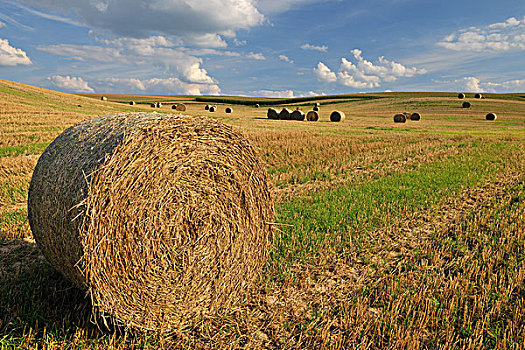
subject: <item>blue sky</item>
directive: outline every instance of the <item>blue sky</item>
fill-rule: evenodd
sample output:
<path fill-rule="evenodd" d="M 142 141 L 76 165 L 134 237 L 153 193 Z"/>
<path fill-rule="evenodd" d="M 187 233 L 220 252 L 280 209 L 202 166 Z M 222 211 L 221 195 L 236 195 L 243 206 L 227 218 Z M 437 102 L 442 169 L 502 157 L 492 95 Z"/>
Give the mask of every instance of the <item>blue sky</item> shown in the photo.
<path fill-rule="evenodd" d="M 525 92 L 525 0 L 478 1 L 376 0 L 364 1 L 314 0 L 0 0 L 0 78 L 67 92 L 166 94 L 210 94 L 285 97 L 357 92 L 402 91 Z"/>

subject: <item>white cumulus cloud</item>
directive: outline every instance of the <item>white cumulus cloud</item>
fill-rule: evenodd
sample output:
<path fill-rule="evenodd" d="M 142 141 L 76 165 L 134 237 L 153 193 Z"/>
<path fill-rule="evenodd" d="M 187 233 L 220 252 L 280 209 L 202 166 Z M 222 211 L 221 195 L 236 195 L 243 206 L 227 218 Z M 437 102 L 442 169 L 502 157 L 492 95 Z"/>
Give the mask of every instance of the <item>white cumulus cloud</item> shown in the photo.
<path fill-rule="evenodd" d="M 353 62 L 345 58 L 341 58 L 341 64 L 338 72 L 336 73 L 323 63 L 319 62 L 317 67 L 312 70 L 319 81 L 332 83 L 336 82 L 344 86 L 358 89 L 369 88 L 376 88 L 381 86 L 382 82 L 393 82 L 402 77 L 412 77 L 418 74 L 424 74 L 425 70 L 405 66 L 400 63 L 388 60 L 382 56 L 377 59 L 376 63 L 370 61 L 362 57 L 362 51 L 357 48 L 351 51 L 355 62 Z"/>
<path fill-rule="evenodd" d="M 471 51 L 475 52 L 488 51 L 498 51 L 496 52 L 515 50 L 525 50 L 525 17 L 520 20 L 512 17 L 503 22 L 491 24 L 480 28 L 474 27 L 463 29 L 448 35 L 441 41 L 436 44 L 440 46 L 455 51 Z"/>
<path fill-rule="evenodd" d="M 218 85 L 214 84 L 192 84 L 186 83 L 176 78 L 153 78 L 147 80 L 143 82 L 147 89 L 151 91 L 160 91 L 163 93 L 183 94 L 190 95 L 216 95 L 220 94 L 221 90 Z"/>
<path fill-rule="evenodd" d="M 257 60 L 266 60 L 266 57 L 261 53 L 255 53 L 251 52 L 245 57 Z"/>
<path fill-rule="evenodd" d="M 8 39 L 0 39 L 0 66 L 10 66 L 27 65 L 31 65 L 32 62 L 24 51 L 20 49 L 14 47 L 10 45 Z"/>
<path fill-rule="evenodd" d="M 301 48 L 304 50 L 314 50 L 318 51 L 325 52 L 328 50 L 328 47 L 324 45 L 318 46 L 307 43 L 307 44 L 302 45 Z"/>
<path fill-rule="evenodd" d="M 61 44 L 45 46 L 38 46 L 39 50 L 71 59 L 82 61 L 96 61 L 115 64 L 120 67 L 124 64 L 132 67 L 136 66 L 146 69 L 153 67 L 161 68 L 168 71 L 169 73 L 190 83 L 216 84 L 216 82 L 201 65 L 203 60 L 190 54 L 186 49 L 177 48 L 172 48 L 173 43 L 163 36 L 152 36 L 152 37 L 140 39 L 130 38 L 121 38 L 113 40 L 98 40 L 105 46 Z"/>
<path fill-rule="evenodd" d="M 324 63 L 320 62 L 319 62 L 317 67 L 313 70 L 315 74 L 319 81 L 325 82 L 329 82 L 329 83 L 338 81 L 337 80 L 337 75 L 327 67 Z"/>
<path fill-rule="evenodd" d="M 290 59 L 290 58 L 285 55 L 279 55 L 279 59 L 285 62 L 292 63 L 293 65 L 294 61 Z"/>
<path fill-rule="evenodd" d="M 91 88 L 86 81 L 85 81 L 80 77 L 63 76 L 55 75 L 47 78 L 55 87 L 71 92 L 84 93 L 93 93 L 94 89 Z"/>
<path fill-rule="evenodd" d="M 237 30 L 246 29 L 260 25 L 264 23 L 265 17 L 258 11 L 255 0 L 108 0 L 21 0 L 41 9 L 56 11 L 62 10 L 68 15 L 73 12 L 80 21 L 93 28 L 107 30 L 118 36 L 140 38 L 148 37 L 154 34 L 158 34 L 177 37 L 187 44 L 196 45 L 212 45 L 209 47 L 224 47 L 225 43 L 221 37 L 234 37 Z"/>

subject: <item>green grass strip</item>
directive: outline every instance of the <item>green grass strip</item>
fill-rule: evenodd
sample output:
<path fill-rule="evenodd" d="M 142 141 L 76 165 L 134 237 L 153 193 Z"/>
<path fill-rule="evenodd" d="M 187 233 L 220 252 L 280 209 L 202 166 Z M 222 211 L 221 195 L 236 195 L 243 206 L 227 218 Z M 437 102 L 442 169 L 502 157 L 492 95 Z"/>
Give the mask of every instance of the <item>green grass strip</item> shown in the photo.
<path fill-rule="evenodd" d="M 391 175 L 365 183 L 348 185 L 331 191 L 317 193 L 311 197 L 278 204 L 276 208 L 280 223 L 293 226 L 280 226 L 281 233 L 276 245 L 273 262 L 287 261 L 314 256 L 318 253 L 318 248 L 325 240 L 340 236 L 345 240 L 350 239 L 358 247 L 366 244 L 367 231 L 379 228 L 392 222 L 395 218 L 426 209 L 457 193 L 463 188 L 474 187 L 487 180 L 506 167 L 520 168 L 519 154 L 525 158 L 525 146 L 518 143 L 484 143 L 475 140 L 473 149 L 432 163 L 426 164 L 415 170 Z"/>
<path fill-rule="evenodd" d="M 50 143 L 48 142 L 43 142 L 39 143 L 34 143 L 22 145 L 6 146 L 0 146 L 0 157 L 13 157 L 21 155 L 35 155 L 41 154 Z"/>

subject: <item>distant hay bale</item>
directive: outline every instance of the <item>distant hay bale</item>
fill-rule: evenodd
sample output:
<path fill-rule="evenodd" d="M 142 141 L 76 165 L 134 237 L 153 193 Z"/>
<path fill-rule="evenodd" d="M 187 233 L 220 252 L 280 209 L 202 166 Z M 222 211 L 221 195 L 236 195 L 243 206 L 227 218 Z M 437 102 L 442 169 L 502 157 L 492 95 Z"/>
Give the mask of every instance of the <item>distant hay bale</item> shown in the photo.
<path fill-rule="evenodd" d="M 246 138 L 233 128 L 210 118 L 150 113 L 135 113 L 99 117 L 83 121 L 69 128 L 56 138 L 42 154 L 34 171 L 29 190 L 28 205 L 28 218 L 35 240 L 47 259 L 79 288 L 87 290 L 98 315 L 111 316 L 118 324 L 138 330 L 167 333 L 182 329 L 233 306 L 245 298 L 264 265 L 272 245 L 274 211 L 267 173 L 258 155 Z"/>
<path fill-rule="evenodd" d="M 290 117 L 292 112 L 291 110 L 287 108 L 283 108 L 279 114 L 279 119 L 284 120 L 290 120 Z"/>
<path fill-rule="evenodd" d="M 255 104 L 255 108 L 259 108 L 261 106 L 259 104 Z"/>
<path fill-rule="evenodd" d="M 133 106 L 136 104 L 134 101 L 130 101 L 129 103 L 132 107 Z"/>
<path fill-rule="evenodd" d="M 345 120 L 345 116 L 344 112 L 340 111 L 333 111 L 330 116 L 330 120 L 333 122 L 341 122 Z"/>
<path fill-rule="evenodd" d="M 300 110 L 294 110 L 290 115 L 290 119 L 292 120 L 303 121 L 305 118 L 305 113 Z"/>
<path fill-rule="evenodd" d="M 406 121 L 406 116 L 404 114 L 400 113 L 401 114 L 396 114 L 394 117 L 394 122 L 397 123 L 405 123 Z"/>
<path fill-rule="evenodd" d="M 421 119 L 421 115 L 419 113 L 415 112 L 410 115 L 410 120 L 415 121 L 419 121 Z"/>
<path fill-rule="evenodd" d="M 154 108 L 157 106 L 155 103 L 151 103 L 150 105 L 153 109 Z"/>
<path fill-rule="evenodd" d="M 478 99 L 482 99 L 483 98 L 482 94 L 478 93 L 476 93 L 474 97 Z"/>
<path fill-rule="evenodd" d="M 157 102 L 156 105 L 157 108 L 160 108 L 164 105 L 160 102 Z"/>
<path fill-rule="evenodd" d="M 205 110 L 209 110 L 210 106 L 211 105 L 205 105 Z"/>
<path fill-rule="evenodd" d="M 177 105 L 175 104 L 174 103 L 171 107 L 171 109 L 175 109 L 176 111 Z"/>
<path fill-rule="evenodd" d="M 471 103 L 467 101 L 466 101 L 462 103 L 462 108 L 469 108 L 471 107 Z"/>
<path fill-rule="evenodd" d="M 275 120 L 279 119 L 279 114 L 276 109 L 270 108 L 269 107 L 267 114 L 268 119 L 275 119 Z"/>
<path fill-rule="evenodd" d="M 224 110 L 226 111 L 224 112 L 229 114 L 233 112 L 232 108 L 228 107 Z"/>
<path fill-rule="evenodd" d="M 297 111 L 300 111 L 301 109 L 300 105 L 299 107 L 298 105 L 296 108 Z"/>
<path fill-rule="evenodd" d="M 464 99 L 465 98 L 465 94 L 463 93 L 459 93 L 458 96 L 459 99 Z"/>
<path fill-rule="evenodd" d="M 320 107 L 320 103 L 316 102 L 318 103 L 315 103 L 316 108 L 317 107 Z"/>
<path fill-rule="evenodd" d="M 486 120 L 493 121 L 497 119 L 497 115 L 494 113 L 488 113 L 486 116 Z"/>
<path fill-rule="evenodd" d="M 107 97 L 103 96 L 101 96 L 101 100 L 103 101 L 107 101 Z"/>
<path fill-rule="evenodd" d="M 307 121 L 318 121 L 319 119 L 319 115 L 317 111 L 313 110 L 307 113 L 306 118 Z"/>
<path fill-rule="evenodd" d="M 212 113 L 216 111 L 217 107 L 216 106 L 212 106 L 209 108 L 209 112 L 213 112 Z"/>
<path fill-rule="evenodd" d="M 318 106 L 314 106 L 313 108 L 313 112 L 314 111 L 318 112 L 320 109 Z"/>
<path fill-rule="evenodd" d="M 178 104 L 177 103 L 176 110 L 179 111 L 186 111 L 186 105 L 182 103 Z"/>

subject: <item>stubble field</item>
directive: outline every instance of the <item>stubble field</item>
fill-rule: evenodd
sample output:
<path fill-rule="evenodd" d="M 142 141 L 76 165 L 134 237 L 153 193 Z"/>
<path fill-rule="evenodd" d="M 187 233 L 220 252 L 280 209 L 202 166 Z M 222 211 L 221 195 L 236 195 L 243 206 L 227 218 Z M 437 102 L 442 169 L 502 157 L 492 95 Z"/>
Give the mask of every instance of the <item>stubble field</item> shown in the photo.
<path fill-rule="evenodd" d="M 381 93 L 283 101 L 231 97 L 197 101 L 192 97 L 107 95 L 109 101 L 100 101 L 100 95 L 79 96 L 60 93 L 0 80 L 0 348 L 90 348 L 239 348 L 478 349 L 482 348 L 513 349 L 525 348 L 525 94 L 488 95 L 482 100 L 466 95 L 473 108 L 464 109 L 455 93 Z M 47 263 L 34 243 L 27 221 L 27 191 L 33 170 L 40 154 L 58 134 L 78 121 L 98 115 L 136 111 L 151 111 L 150 102 L 164 102 L 158 113 L 172 113 L 171 104 L 183 102 L 187 107 L 185 114 L 210 116 L 238 128 L 249 138 L 267 164 L 278 217 L 273 253 L 248 300 L 212 319 L 196 320 L 195 324 L 168 339 L 158 339 L 153 335 L 134 334 L 123 329 L 103 330 L 92 323 L 90 300 Z M 315 101 L 321 103 L 320 122 L 270 120 L 266 118 L 267 107 L 309 110 Z M 422 113 L 422 121 L 393 124 L 393 114 L 406 111 Z M 345 111 L 347 118 L 343 123 L 328 122 L 331 110 Z M 206 104 L 216 104 L 219 110 L 213 114 L 204 110 Z M 484 120 L 487 113 L 496 112 L 498 119 L 492 122 Z M 224 113 L 226 106 L 233 106 L 233 114 Z M 133 107 L 128 104 L 131 99 L 139 103 Z"/>

